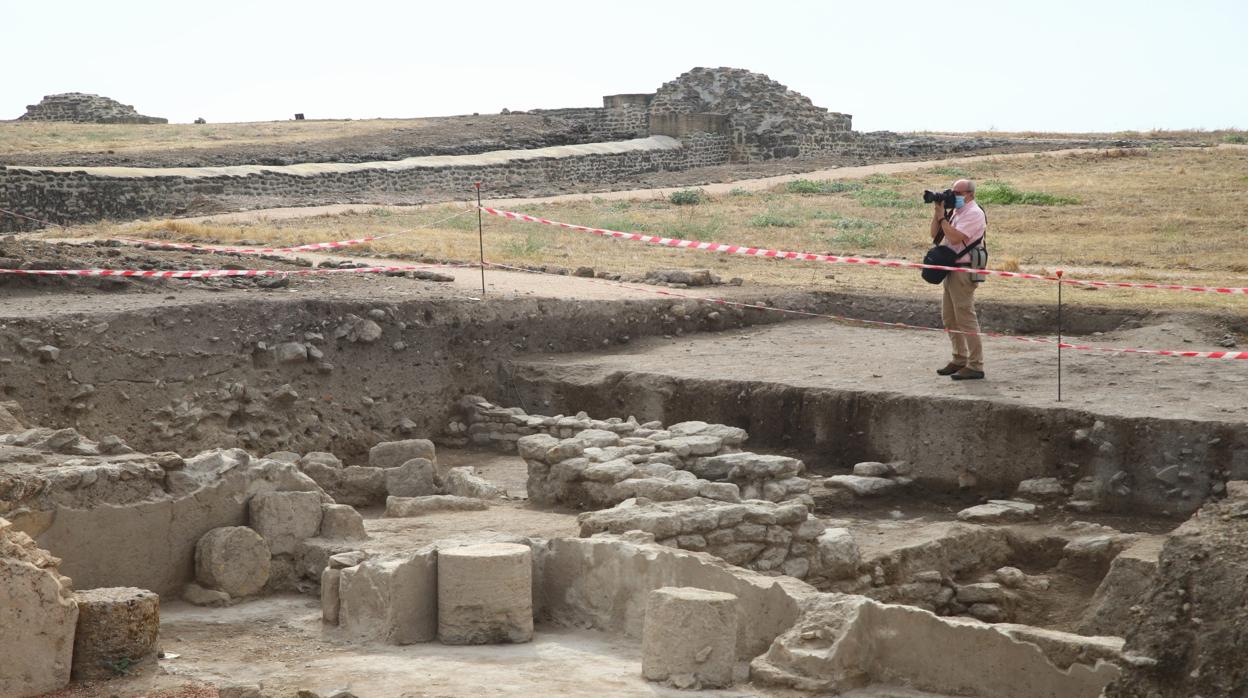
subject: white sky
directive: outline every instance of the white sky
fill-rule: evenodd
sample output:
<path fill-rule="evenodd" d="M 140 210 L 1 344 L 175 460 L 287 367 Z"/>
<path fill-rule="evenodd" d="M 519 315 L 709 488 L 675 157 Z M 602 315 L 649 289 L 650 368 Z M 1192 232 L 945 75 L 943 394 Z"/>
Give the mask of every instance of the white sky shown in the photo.
<path fill-rule="evenodd" d="M 425 3 L 375 0 L 159 0 L 0 0 L 0 33 L 6 65 L 0 81 L 0 118 L 13 119 L 46 94 L 74 91 L 102 94 L 175 122 L 285 120 L 302 111 L 310 118 L 415 117 L 536 108 L 600 106 L 603 94 L 648 92 L 694 66 L 732 66 L 762 72 L 834 111 L 852 113 L 856 130 L 1008 130 L 1090 131 L 1248 127 L 1248 3 L 1241 0 L 990 2 L 844 2 L 641 0 L 619 3 L 528 0 Z M 940 76 L 953 70 L 955 87 L 945 87 Z"/>

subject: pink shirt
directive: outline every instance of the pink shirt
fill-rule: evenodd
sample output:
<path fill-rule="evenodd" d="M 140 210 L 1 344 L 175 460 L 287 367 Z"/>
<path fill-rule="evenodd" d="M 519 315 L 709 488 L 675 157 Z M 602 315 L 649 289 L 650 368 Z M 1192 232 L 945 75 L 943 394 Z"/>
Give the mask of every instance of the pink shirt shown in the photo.
<path fill-rule="evenodd" d="M 961 209 L 955 210 L 950 220 L 951 225 L 967 237 L 963 244 L 951 244 L 947 237 L 942 240 L 941 244 L 954 250 L 960 252 L 964 250 L 967 243 L 974 243 L 984 235 L 986 228 L 986 215 L 976 203 L 972 201 L 964 205 Z M 958 258 L 960 263 L 966 262 L 966 258 Z"/>

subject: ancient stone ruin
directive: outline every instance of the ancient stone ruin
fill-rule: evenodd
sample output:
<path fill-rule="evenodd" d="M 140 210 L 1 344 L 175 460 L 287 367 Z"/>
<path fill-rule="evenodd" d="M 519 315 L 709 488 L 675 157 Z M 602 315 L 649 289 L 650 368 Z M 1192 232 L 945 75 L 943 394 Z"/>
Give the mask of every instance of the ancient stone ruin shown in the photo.
<path fill-rule="evenodd" d="M 76 92 L 50 95 L 44 97 L 39 104 L 28 106 L 26 112 L 17 119 L 23 121 L 37 121 L 112 124 L 167 124 L 169 119 L 140 115 L 134 107 L 103 96 Z"/>

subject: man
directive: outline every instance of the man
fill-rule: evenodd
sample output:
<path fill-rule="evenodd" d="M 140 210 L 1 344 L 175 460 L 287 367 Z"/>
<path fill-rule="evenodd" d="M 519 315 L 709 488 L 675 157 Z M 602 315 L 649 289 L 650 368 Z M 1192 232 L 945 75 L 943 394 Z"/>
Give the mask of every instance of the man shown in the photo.
<path fill-rule="evenodd" d="M 949 334 L 953 351 L 952 360 L 944 367 L 936 371 L 938 375 L 949 376 L 954 380 L 984 379 L 982 344 L 978 335 L 979 327 L 974 307 L 974 294 L 978 283 L 983 277 L 967 272 L 950 272 L 943 283 L 942 321 Z M 930 231 L 933 242 L 943 233 L 940 244 L 959 252 L 967 253 L 958 257 L 954 266 L 971 268 L 969 244 L 980 248 L 986 229 L 986 215 L 975 202 L 975 184 L 972 180 L 960 179 L 952 187 L 955 197 L 953 215 L 946 220 L 944 204 L 936 201 Z"/>

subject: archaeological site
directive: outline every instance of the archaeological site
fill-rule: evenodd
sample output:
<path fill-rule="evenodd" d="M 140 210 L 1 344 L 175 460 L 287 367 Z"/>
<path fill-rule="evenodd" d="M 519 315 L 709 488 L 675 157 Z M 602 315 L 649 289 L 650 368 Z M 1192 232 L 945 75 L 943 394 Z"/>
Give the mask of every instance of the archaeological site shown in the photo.
<path fill-rule="evenodd" d="M 517 268 L 476 258 L 364 255 L 358 241 L 228 247 L 118 238 L 90 225 L 193 216 L 298 215 L 298 207 L 459 204 L 474 246 L 483 227 L 532 225 L 487 214 L 479 229 L 476 189 L 509 212 L 529 199 L 715 183 L 838 167 L 1135 145 L 1126 141 L 859 133 L 850 115 L 830 111 L 764 75 L 737 68 L 695 68 L 645 94 L 605 95 L 602 105 L 431 119 L 424 139 L 0 155 L 0 698 L 95 696 L 322 698 L 424 696 L 842 696 L 862 698 L 1158 698 L 1248 696 L 1248 430 L 1242 361 L 1211 382 L 1206 364 L 1177 358 L 1092 356 L 1077 366 L 1084 397 L 1055 402 L 1045 372 L 1024 368 L 1052 345 L 992 343 L 994 380 L 936 384 L 928 366 L 946 337 L 809 318 L 815 315 L 940 327 L 934 303 L 721 282 L 716 303 L 684 292 L 720 280 L 710 254 L 689 251 L 685 267 L 622 286 L 624 263 L 605 257 L 592 269 Z M 1019 336 L 1109 337 L 1162 321 L 1151 310 L 1112 309 L 1059 321 L 1050 308 L 984 302 L 985 325 Z M 175 127 L 107 99 L 76 93 L 50 96 L 20 119 Z M 1161 406 L 1152 392 L 1163 379 L 1206 396 Z M 1242 309 L 1226 332 L 1248 330 Z"/>

